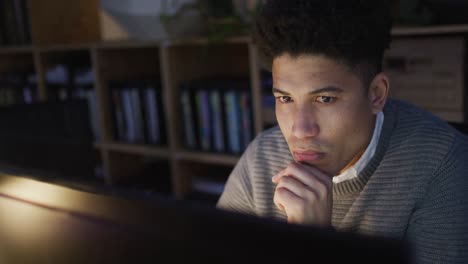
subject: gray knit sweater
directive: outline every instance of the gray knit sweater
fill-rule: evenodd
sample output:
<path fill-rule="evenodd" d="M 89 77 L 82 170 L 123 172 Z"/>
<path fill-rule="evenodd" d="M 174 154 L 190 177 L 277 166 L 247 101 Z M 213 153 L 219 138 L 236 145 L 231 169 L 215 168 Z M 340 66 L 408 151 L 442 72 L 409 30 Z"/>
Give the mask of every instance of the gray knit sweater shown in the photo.
<path fill-rule="evenodd" d="M 384 110 L 385 118 L 380 139 L 374 156 L 357 178 L 333 185 L 333 211 L 332 224 L 337 230 L 356 232 L 363 234 L 407 239 L 411 243 L 418 263 L 468 263 L 468 138 L 452 128 L 445 122 L 426 112 L 403 102 L 388 100 Z M 275 187 L 271 180 L 272 176 L 292 162 L 293 158 L 279 128 L 275 127 L 262 133 L 249 146 L 234 169 L 227 182 L 224 191 L 217 204 L 218 208 L 279 219 L 284 222 L 287 216 L 272 203 Z"/>

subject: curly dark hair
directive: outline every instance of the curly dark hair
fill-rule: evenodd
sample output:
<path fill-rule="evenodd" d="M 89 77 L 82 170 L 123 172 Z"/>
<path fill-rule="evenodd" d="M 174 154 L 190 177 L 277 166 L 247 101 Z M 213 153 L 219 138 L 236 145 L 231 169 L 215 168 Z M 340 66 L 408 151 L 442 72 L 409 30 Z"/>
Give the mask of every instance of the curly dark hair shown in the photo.
<path fill-rule="evenodd" d="M 382 70 L 382 60 L 385 49 L 389 48 L 391 37 L 390 33 L 392 25 L 391 5 L 390 0 L 267 0 L 256 17 L 253 34 L 253 38 L 259 49 L 270 61 L 276 57 L 285 54 L 295 57 L 303 54 L 324 55 L 329 58 L 334 59 L 348 66 L 360 76 L 365 84 L 370 82 L 376 74 Z"/>

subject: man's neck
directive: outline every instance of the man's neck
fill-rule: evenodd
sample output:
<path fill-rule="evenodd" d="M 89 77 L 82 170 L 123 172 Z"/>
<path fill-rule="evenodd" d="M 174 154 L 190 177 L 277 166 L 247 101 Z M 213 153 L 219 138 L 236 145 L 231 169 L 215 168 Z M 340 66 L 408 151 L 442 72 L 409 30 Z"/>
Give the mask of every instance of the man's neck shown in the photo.
<path fill-rule="evenodd" d="M 339 173 L 340 174 L 341 174 L 348 169 L 358 162 L 361 157 L 364 153 L 369 145 L 373 136 L 374 131 L 375 129 L 377 116 L 376 115 L 373 119 L 373 125 L 371 126 L 372 128 L 369 132 L 368 136 L 367 145 L 366 143 L 362 149 L 356 153 L 356 154 L 351 160 Z"/>

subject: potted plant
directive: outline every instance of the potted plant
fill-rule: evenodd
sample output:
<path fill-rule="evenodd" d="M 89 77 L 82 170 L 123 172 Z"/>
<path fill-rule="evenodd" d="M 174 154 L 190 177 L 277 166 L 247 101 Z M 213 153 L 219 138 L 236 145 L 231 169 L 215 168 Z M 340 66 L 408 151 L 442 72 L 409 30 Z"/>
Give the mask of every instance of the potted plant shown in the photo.
<path fill-rule="evenodd" d="M 217 0 L 196 0 L 184 4 L 173 14 L 162 14 L 160 17 L 162 23 L 166 28 L 170 36 L 177 37 L 182 34 L 171 34 L 179 31 L 188 25 L 182 21 L 188 16 L 197 17 L 197 30 L 191 33 L 207 37 L 209 41 L 216 42 L 221 41 L 229 37 L 236 36 L 246 35 L 250 27 L 250 22 L 253 15 L 260 6 L 260 1 L 255 1 L 255 7 L 251 10 L 246 9 L 246 0 Z M 194 27 L 193 22 L 191 27 Z"/>

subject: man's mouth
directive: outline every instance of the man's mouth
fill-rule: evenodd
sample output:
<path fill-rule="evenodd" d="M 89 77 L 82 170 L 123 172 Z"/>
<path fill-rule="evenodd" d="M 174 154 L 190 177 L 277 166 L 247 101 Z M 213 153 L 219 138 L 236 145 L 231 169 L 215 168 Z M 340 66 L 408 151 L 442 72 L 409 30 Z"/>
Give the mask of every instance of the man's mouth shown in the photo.
<path fill-rule="evenodd" d="M 308 150 L 306 151 L 300 150 L 297 150 L 293 151 L 294 158 L 299 162 L 315 162 L 320 160 L 324 158 L 325 154 L 325 153 Z"/>

